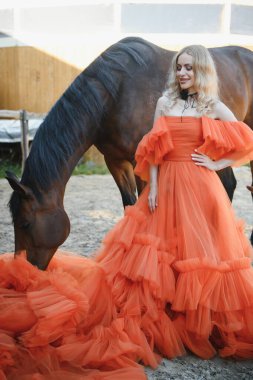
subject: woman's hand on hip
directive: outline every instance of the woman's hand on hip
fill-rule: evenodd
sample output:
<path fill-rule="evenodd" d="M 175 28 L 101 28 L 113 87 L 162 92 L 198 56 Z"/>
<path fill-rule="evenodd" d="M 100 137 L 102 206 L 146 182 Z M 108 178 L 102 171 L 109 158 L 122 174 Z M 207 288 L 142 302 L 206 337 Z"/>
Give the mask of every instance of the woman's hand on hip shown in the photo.
<path fill-rule="evenodd" d="M 196 165 L 205 167 L 209 169 L 210 170 L 214 170 L 214 171 L 218 170 L 216 163 L 216 162 L 211 159 L 207 156 L 201 153 L 194 153 L 192 154 L 191 155 L 192 159 Z"/>

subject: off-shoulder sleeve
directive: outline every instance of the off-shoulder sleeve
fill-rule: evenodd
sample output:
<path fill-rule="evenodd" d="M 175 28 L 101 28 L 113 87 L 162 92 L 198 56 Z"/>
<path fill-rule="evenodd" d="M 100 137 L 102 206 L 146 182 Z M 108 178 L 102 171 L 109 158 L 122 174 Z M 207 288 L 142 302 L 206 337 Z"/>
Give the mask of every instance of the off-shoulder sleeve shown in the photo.
<path fill-rule="evenodd" d="M 234 160 L 233 166 L 239 166 L 253 159 L 253 132 L 248 125 L 240 121 L 228 121 L 216 120 L 206 117 L 202 117 L 202 126 L 204 142 L 197 150 L 199 152 L 207 155 L 215 161 L 224 158 Z"/>
<path fill-rule="evenodd" d="M 174 148 L 171 137 L 168 125 L 165 116 L 160 116 L 154 123 L 154 125 L 150 132 L 145 135 L 140 142 L 137 148 L 135 155 L 136 165 L 134 170 L 135 174 L 145 181 L 149 181 L 149 169 L 150 165 L 160 165 L 163 161 L 166 154 Z"/>

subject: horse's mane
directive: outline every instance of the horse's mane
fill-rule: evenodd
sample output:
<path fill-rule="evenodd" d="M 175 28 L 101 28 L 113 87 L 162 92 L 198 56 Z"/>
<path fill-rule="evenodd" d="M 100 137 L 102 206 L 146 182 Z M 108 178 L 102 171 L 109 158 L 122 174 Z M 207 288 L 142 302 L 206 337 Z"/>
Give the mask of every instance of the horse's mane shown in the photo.
<path fill-rule="evenodd" d="M 73 82 L 54 105 L 39 128 L 33 142 L 30 154 L 27 160 L 21 182 L 31 187 L 38 199 L 40 198 L 40 192 L 48 189 L 53 180 L 60 179 L 62 167 L 66 165 L 68 160 L 74 152 L 86 139 L 86 135 L 85 124 L 94 130 L 100 128 L 101 122 L 106 115 L 108 111 L 104 100 L 101 95 L 101 87 L 106 90 L 112 101 L 116 102 L 121 84 L 118 75 L 132 75 L 134 70 L 128 67 L 146 67 L 148 59 L 143 57 L 138 49 L 137 43 L 152 48 L 147 42 L 139 38 L 131 37 L 126 38 L 111 46 L 104 52 L 81 73 Z M 15 200 L 15 194 L 10 201 L 10 209 L 13 216 L 19 206 Z M 128 64 L 130 58 L 133 63 L 132 66 Z"/>

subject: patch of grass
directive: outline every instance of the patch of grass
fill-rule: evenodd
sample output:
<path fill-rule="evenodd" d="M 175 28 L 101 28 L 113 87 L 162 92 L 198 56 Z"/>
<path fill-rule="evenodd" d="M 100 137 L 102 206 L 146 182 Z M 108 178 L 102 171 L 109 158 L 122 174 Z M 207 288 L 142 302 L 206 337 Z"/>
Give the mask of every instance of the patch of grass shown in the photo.
<path fill-rule="evenodd" d="M 91 161 L 87 161 L 86 163 L 82 163 L 76 166 L 72 174 L 73 175 L 78 175 L 83 174 L 87 175 L 98 174 L 107 174 L 109 173 L 108 168 L 104 165 L 97 165 Z M 7 160 L 3 161 L 0 160 L 0 178 L 5 178 L 7 170 L 12 172 L 18 176 L 19 177 L 21 177 L 21 166 L 18 164 L 13 163 L 6 161 Z"/>
<path fill-rule="evenodd" d="M 17 175 L 19 178 L 21 175 L 21 165 L 19 165 L 19 164 L 7 161 L 1 161 L 0 159 L 0 178 L 5 178 L 6 174 L 6 171 L 10 171 Z"/>
<path fill-rule="evenodd" d="M 87 175 L 98 174 L 108 174 L 109 172 L 109 171 L 106 165 L 97 165 L 93 162 L 92 161 L 88 161 L 84 163 L 82 163 L 76 166 L 72 174 L 73 175 L 78 175 L 83 174 Z"/>

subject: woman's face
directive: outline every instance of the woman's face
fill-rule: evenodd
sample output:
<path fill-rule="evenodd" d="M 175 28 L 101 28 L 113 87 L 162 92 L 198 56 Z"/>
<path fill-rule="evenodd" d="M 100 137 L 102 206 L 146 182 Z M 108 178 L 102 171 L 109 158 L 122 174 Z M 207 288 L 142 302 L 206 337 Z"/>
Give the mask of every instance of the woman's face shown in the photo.
<path fill-rule="evenodd" d="M 195 87 L 194 89 L 195 78 L 192 65 L 193 65 L 193 57 L 190 55 L 186 53 L 182 53 L 178 58 L 176 69 L 176 77 L 180 86 L 181 90 L 188 90 L 188 93 L 191 93 L 196 92 Z"/>

